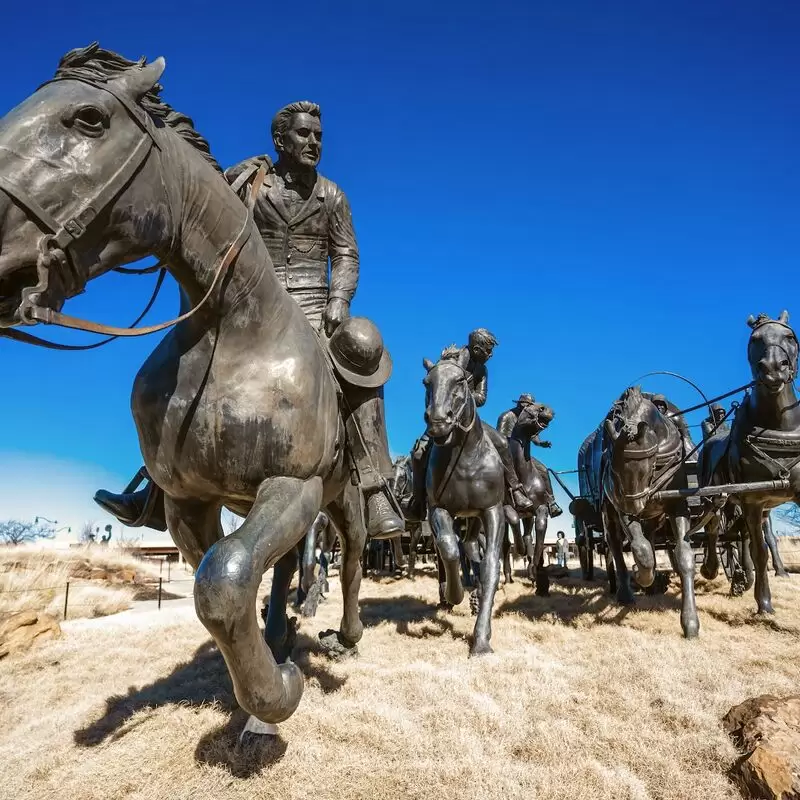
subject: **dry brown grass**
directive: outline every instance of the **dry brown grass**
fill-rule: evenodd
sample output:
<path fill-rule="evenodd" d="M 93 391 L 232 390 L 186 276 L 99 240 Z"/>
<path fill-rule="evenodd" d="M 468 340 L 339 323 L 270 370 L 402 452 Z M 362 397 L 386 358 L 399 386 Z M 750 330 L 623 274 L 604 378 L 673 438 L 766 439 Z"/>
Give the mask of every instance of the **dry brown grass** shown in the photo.
<path fill-rule="evenodd" d="M 498 591 L 493 639 L 496 655 L 469 661 L 466 638 L 473 627 L 466 602 L 451 615 L 435 612 L 436 583 L 428 573 L 414 580 L 365 580 L 362 590 L 365 633 L 357 659 L 333 664 L 314 650 L 311 637 L 322 629 L 336 626 L 342 609 L 337 581 L 316 620 L 302 620 L 297 658 L 307 676 L 307 691 L 295 716 L 281 726 L 278 742 L 266 752 L 241 751 L 235 744 L 245 718 L 236 708 L 224 663 L 190 609 L 153 615 L 152 627 L 123 627 L 124 616 L 69 629 L 65 639 L 0 662 L 0 757 L 4 797 L 83 800 L 212 798 L 351 799 L 404 798 L 592 798 L 720 800 L 739 796 L 725 775 L 737 755 L 719 724 L 728 708 L 753 694 L 795 692 L 800 678 L 800 579 L 773 581 L 777 617 L 767 622 L 752 616 L 753 598 L 727 598 L 723 581 L 710 586 L 699 580 L 701 639 L 687 643 L 681 637 L 674 586 L 665 597 L 640 597 L 638 610 L 622 610 L 607 599 L 602 587 L 567 578 L 555 584 L 550 599 L 535 598 L 521 582 Z"/>
<path fill-rule="evenodd" d="M 137 581 L 152 580 L 157 575 L 152 566 L 125 553 L 108 547 L 73 548 L 68 551 L 38 549 L 34 547 L 7 547 L 0 547 L 0 617 L 23 610 L 43 611 L 59 619 L 63 618 L 66 584 L 70 580 L 68 618 L 95 617 L 109 615 L 130 608 L 132 600 L 138 599 L 143 588 L 116 582 L 122 579 L 126 582 L 135 575 Z M 110 579 L 90 579 L 93 573 L 105 573 Z"/>

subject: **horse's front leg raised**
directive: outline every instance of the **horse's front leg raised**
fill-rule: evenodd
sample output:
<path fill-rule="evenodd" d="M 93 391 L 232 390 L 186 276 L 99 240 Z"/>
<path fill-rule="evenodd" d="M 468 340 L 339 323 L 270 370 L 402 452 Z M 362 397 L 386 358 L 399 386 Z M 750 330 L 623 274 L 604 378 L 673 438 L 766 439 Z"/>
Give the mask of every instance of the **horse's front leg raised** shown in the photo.
<path fill-rule="evenodd" d="M 763 520 L 764 512 L 762 504 L 750 504 L 742 503 L 742 511 L 746 530 L 750 540 L 750 552 L 753 560 L 755 577 L 754 593 L 757 604 L 758 614 L 773 614 L 774 610 L 772 606 L 768 575 L 768 550 L 765 540 L 763 528 Z"/>
<path fill-rule="evenodd" d="M 286 477 L 266 479 L 260 486 L 250 512 L 238 530 L 214 544 L 203 557 L 195 577 L 195 607 L 200 620 L 214 638 L 224 658 L 231 676 L 235 695 L 242 708 L 264 723 L 277 723 L 291 716 L 299 704 L 304 688 L 302 672 L 290 661 L 279 666 L 260 633 L 256 611 L 257 592 L 263 573 L 278 562 L 299 541 L 318 513 L 322 496 L 322 480 L 317 477 L 306 480 Z"/>
<path fill-rule="evenodd" d="M 469 652 L 471 656 L 480 655 L 493 652 L 490 644 L 491 634 L 491 618 L 499 577 L 501 538 L 504 527 L 504 513 L 502 505 L 498 504 L 484 512 L 482 516 L 486 545 L 480 568 L 480 600 L 477 618 L 473 634 L 473 642 Z"/>
<path fill-rule="evenodd" d="M 430 519 L 435 538 L 436 548 L 442 561 L 446 578 L 443 590 L 444 601 L 453 606 L 460 604 L 463 600 L 464 592 L 461 579 L 461 563 L 457 536 L 454 529 L 453 519 L 448 511 L 440 507 L 431 510 Z"/>
<path fill-rule="evenodd" d="M 699 633 L 699 620 L 696 607 L 694 578 L 695 572 L 695 559 L 687 534 L 691 526 L 688 505 L 669 515 L 675 542 L 675 559 L 682 586 L 682 601 L 681 624 L 685 638 L 696 638 Z M 716 541 L 713 548 L 716 553 Z"/>

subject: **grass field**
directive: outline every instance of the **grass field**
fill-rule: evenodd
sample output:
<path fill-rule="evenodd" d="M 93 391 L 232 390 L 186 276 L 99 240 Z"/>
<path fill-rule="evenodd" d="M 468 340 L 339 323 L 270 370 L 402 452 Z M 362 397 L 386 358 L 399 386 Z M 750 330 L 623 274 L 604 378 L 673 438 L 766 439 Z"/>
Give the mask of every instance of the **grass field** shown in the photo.
<path fill-rule="evenodd" d="M 279 738 L 269 749 L 240 750 L 236 740 L 246 718 L 236 707 L 223 660 L 190 610 L 155 612 L 149 625 L 127 626 L 125 615 L 68 627 L 65 638 L 0 663 L 0 760 L 4 797 L 63 800 L 279 798 L 283 800 L 514 798 L 720 799 L 740 796 L 725 775 L 737 756 L 719 723 L 728 708 L 760 692 L 793 693 L 800 682 L 800 578 L 772 581 L 777 616 L 773 619 L 755 618 L 752 597 L 728 598 L 724 581 L 709 585 L 698 579 L 701 637 L 688 643 L 681 638 L 675 587 L 663 597 L 640 597 L 638 610 L 621 609 L 610 602 L 601 585 L 566 578 L 554 583 L 551 598 L 536 598 L 522 581 L 498 591 L 493 632 L 494 655 L 468 660 L 466 638 L 473 627 L 466 602 L 449 615 L 436 611 L 436 583 L 429 573 L 414 580 L 364 580 L 362 611 L 366 628 L 357 659 L 332 663 L 314 649 L 316 632 L 337 625 L 342 608 L 337 580 L 315 620 L 302 620 L 295 657 L 307 676 L 307 689 L 296 715 L 279 726 Z"/>
<path fill-rule="evenodd" d="M 63 616 L 67 581 L 70 582 L 68 618 L 95 617 L 109 615 L 130 608 L 132 601 L 154 594 L 151 586 L 134 586 L 133 582 L 155 581 L 158 577 L 158 568 L 114 548 L 97 546 L 73 548 L 67 551 L 42 549 L 34 546 L 0 546 L 0 617 L 20 611 L 43 611 L 61 620 Z"/>

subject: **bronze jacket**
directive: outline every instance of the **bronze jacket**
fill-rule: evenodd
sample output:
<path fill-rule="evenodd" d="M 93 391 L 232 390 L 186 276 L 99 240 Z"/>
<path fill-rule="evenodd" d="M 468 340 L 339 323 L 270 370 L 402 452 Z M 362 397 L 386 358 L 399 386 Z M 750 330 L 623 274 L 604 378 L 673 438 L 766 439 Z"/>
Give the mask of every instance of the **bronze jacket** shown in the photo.
<path fill-rule="evenodd" d="M 317 290 L 324 298 L 335 297 L 351 301 L 356 289 L 359 275 L 359 254 L 353 227 L 350 206 L 345 194 L 336 184 L 318 174 L 313 193 L 292 219 L 282 199 L 281 189 L 276 185 L 274 168 L 268 156 L 258 156 L 246 160 L 228 169 L 224 175 L 243 199 L 257 167 L 265 162 L 269 171 L 254 208 L 254 218 L 272 259 L 278 277 L 289 292 Z M 248 171 L 250 176 L 238 187 L 237 179 L 244 176 Z M 330 259 L 330 278 L 328 263 Z"/>

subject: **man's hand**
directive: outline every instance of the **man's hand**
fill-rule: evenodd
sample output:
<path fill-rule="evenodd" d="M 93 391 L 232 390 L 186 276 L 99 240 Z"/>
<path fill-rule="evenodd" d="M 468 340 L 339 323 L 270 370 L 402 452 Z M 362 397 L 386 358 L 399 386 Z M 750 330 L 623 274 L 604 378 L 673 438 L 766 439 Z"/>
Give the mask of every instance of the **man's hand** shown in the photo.
<path fill-rule="evenodd" d="M 341 298 L 331 298 L 328 302 L 324 314 L 325 331 L 328 336 L 331 336 L 335 329 L 345 320 L 350 316 L 349 309 L 349 303 L 345 300 Z"/>
<path fill-rule="evenodd" d="M 549 441 L 545 440 L 537 440 L 536 443 L 537 444 L 541 447 L 546 448 L 550 448 L 553 444 Z"/>

